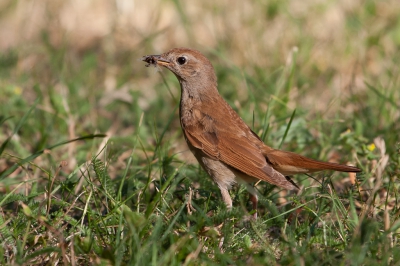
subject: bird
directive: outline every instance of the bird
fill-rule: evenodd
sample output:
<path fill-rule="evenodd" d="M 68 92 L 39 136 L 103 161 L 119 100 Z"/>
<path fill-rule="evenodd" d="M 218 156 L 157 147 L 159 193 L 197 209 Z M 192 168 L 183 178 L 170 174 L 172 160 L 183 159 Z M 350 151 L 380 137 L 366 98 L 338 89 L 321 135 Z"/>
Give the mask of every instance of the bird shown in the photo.
<path fill-rule="evenodd" d="M 254 212 L 253 216 L 257 219 L 257 212 L 258 196 L 253 184 L 261 180 L 285 189 L 296 191 L 300 189 L 289 176 L 296 174 L 307 174 L 324 170 L 332 170 L 344 172 L 361 172 L 359 168 L 350 166 L 311 159 L 292 152 L 275 149 L 265 144 L 257 134 L 248 126 L 219 93 L 216 74 L 213 65 L 201 52 L 188 48 L 174 48 L 162 54 L 142 56 L 141 60 L 147 62 L 146 66 L 165 67 L 176 76 L 180 84 L 181 94 L 179 112 L 180 122 L 184 137 L 189 148 L 201 166 L 218 186 L 227 209 L 231 209 L 233 205 L 229 191 L 235 183 L 244 184 L 249 194 Z"/>

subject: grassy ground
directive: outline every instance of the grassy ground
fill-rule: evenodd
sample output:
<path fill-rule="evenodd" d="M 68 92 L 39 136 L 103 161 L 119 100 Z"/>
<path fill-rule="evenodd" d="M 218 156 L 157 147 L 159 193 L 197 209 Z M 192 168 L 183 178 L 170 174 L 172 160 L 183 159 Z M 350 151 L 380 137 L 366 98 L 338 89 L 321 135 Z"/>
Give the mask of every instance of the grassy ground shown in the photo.
<path fill-rule="evenodd" d="M 379 1 L 202 1 L 195 4 L 182 1 L 104 1 L 70 2 L 49 0 L 28 2 L 11 0 L 2 2 L 0 17 L 0 240 L 0 265 L 354 265 L 400 265 L 399 177 L 400 87 L 400 7 L 397 0 Z M 300 153 L 313 158 L 357 165 L 364 171 L 357 175 L 326 172 L 314 175 L 315 180 L 302 174 L 293 178 L 303 189 L 296 195 L 263 183 L 257 185 L 260 195 L 259 220 L 246 220 L 250 206 L 244 187 L 237 186 L 231 192 L 235 208 L 230 212 L 226 212 L 218 189 L 199 167 L 184 143 L 176 111 L 180 95 L 177 79 L 170 73 L 153 71 L 138 60 L 142 55 L 159 53 L 178 46 L 197 48 L 209 57 L 216 69 L 221 94 L 270 146 Z"/>

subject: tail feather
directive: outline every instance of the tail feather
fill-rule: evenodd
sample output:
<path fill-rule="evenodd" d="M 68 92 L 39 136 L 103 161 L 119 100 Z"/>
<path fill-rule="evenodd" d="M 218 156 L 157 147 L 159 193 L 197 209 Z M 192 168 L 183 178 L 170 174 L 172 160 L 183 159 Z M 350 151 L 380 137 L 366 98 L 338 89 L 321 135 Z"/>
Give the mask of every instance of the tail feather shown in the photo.
<path fill-rule="evenodd" d="M 265 150 L 263 154 L 274 169 L 280 172 L 285 175 L 290 175 L 302 173 L 310 173 L 325 170 L 332 170 L 344 172 L 361 172 L 360 168 L 335 163 L 325 162 L 311 159 L 294 153 L 285 151 L 277 150 L 269 150 Z"/>

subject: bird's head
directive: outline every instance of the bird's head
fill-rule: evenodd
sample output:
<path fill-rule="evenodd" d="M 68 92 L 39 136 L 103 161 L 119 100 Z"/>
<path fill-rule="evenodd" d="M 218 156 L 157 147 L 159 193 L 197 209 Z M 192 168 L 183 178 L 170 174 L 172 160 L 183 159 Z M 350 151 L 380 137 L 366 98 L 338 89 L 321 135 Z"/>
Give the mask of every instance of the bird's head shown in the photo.
<path fill-rule="evenodd" d="M 141 59 L 148 63 L 147 66 L 153 65 L 156 66 L 162 66 L 168 69 L 176 75 L 181 84 L 184 83 L 188 83 L 192 86 L 201 88 L 205 86 L 209 87 L 213 86 L 216 87 L 216 78 L 214 69 L 210 61 L 202 54 L 197 50 L 185 48 L 174 48 L 167 52 L 160 55 L 151 55 L 145 56 Z"/>

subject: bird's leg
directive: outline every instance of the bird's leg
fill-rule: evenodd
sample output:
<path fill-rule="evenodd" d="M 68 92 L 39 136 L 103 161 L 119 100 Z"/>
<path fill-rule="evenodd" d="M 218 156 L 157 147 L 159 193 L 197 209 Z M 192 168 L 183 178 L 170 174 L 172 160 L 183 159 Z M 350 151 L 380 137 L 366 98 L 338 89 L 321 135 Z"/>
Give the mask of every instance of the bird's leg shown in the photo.
<path fill-rule="evenodd" d="M 256 189 L 254 188 L 252 184 L 246 183 L 245 184 L 246 188 L 249 194 L 249 199 L 252 203 L 253 211 L 255 211 L 254 215 L 253 213 L 253 218 L 256 219 L 257 219 L 257 214 L 258 198 Z"/>
<path fill-rule="evenodd" d="M 253 218 L 256 219 L 257 219 L 257 212 L 258 198 L 256 194 L 253 194 L 249 192 L 249 198 L 252 203 L 253 207 L 253 210 L 256 212 L 253 214 Z"/>
<path fill-rule="evenodd" d="M 229 193 L 228 189 L 220 187 L 221 194 L 224 202 L 225 203 L 228 210 L 231 210 L 232 208 L 232 200 Z"/>

